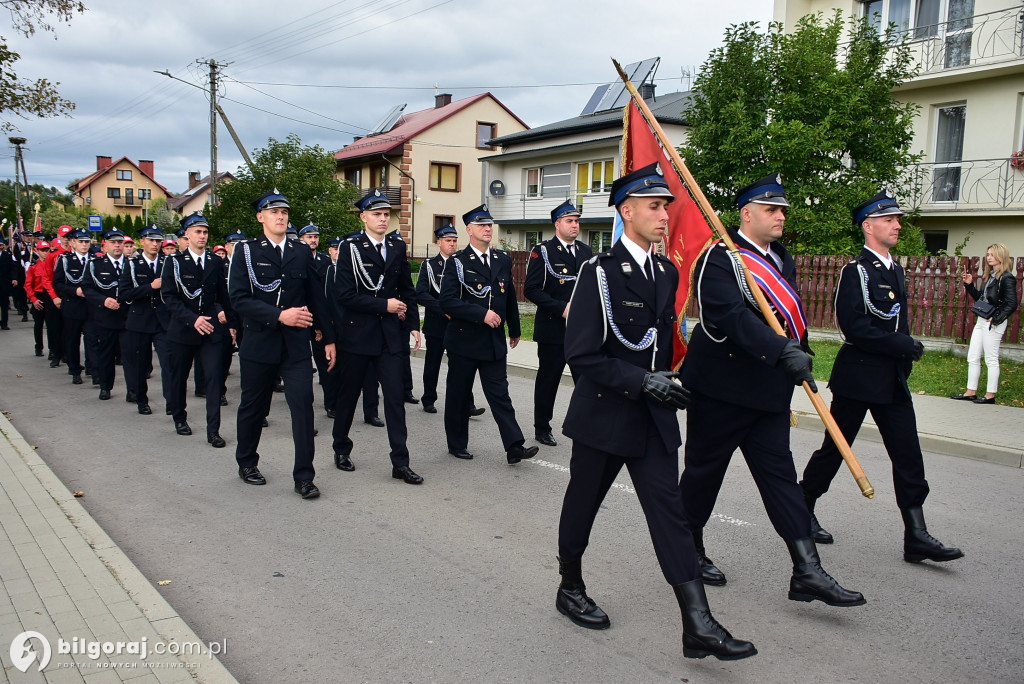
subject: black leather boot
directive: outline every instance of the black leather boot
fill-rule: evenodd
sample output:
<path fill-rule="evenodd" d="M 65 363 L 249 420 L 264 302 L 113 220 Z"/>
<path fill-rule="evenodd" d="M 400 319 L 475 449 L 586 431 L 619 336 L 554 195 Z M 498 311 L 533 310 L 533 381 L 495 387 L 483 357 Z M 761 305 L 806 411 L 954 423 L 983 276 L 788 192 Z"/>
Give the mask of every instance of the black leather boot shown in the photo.
<path fill-rule="evenodd" d="M 755 655 L 757 651 L 752 643 L 735 639 L 712 615 L 708 605 L 703 580 L 695 580 L 673 587 L 682 613 L 683 631 L 682 637 L 684 658 L 703 658 L 710 655 L 722 660 L 737 660 Z"/>
<path fill-rule="evenodd" d="M 727 579 L 723 572 L 714 565 L 713 561 L 706 556 L 703 538 L 703 528 L 694 528 L 691 530 L 702 574 L 701 578 L 704 584 L 715 586 L 722 586 L 727 583 Z"/>
<path fill-rule="evenodd" d="M 822 568 L 813 540 L 809 537 L 786 542 L 793 561 L 794 567 L 788 596 L 790 600 L 809 602 L 815 600 L 820 600 L 828 605 L 843 607 L 863 605 L 866 601 L 861 593 L 846 590 Z"/>
<path fill-rule="evenodd" d="M 586 595 L 586 588 L 582 578 L 581 559 L 571 560 L 564 560 L 558 557 L 559 567 L 559 572 L 562 578 L 558 591 L 556 601 L 556 608 L 577 625 L 590 629 L 607 629 L 610 625 L 610 621 L 607 615 Z"/>
<path fill-rule="evenodd" d="M 811 528 L 811 536 L 816 544 L 831 544 L 835 541 L 832 535 L 821 527 L 816 517 L 814 510 L 816 499 L 808 496 L 805 492 L 804 499 L 810 516 Z"/>
<path fill-rule="evenodd" d="M 945 562 L 963 557 L 964 553 L 958 548 L 946 547 L 927 532 L 922 507 L 900 509 L 905 525 L 904 558 L 907 562 L 916 563 L 926 559 L 938 562 Z"/>

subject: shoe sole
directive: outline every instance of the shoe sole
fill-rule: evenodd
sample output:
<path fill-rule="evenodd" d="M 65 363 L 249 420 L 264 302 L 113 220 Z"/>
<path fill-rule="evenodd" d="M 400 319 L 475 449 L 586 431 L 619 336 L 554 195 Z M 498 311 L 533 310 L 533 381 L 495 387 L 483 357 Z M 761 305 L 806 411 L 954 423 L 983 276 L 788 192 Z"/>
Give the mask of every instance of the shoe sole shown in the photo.
<path fill-rule="evenodd" d="M 312 493 L 306 494 L 302 494 L 300 493 L 301 498 L 305 500 L 309 499 L 318 498 L 321 492 L 317 491 Z"/>
<path fill-rule="evenodd" d="M 556 601 L 556 607 L 559 612 L 567 617 L 576 625 L 587 629 L 598 630 L 602 630 L 610 628 L 610 621 L 603 623 L 592 623 L 580 620 L 573 614 L 565 609 L 559 604 Z"/>
<path fill-rule="evenodd" d="M 964 557 L 962 551 L 959 555 L 947 558 L 938 558 L 930 556 L 917 554 L 904 554 L 904 560 L 909 563 L 919 563 L 925 560 L 930 560 L 934 562 L 947 562 Z"/>
<path fill-rule="evenodd" d="M 830 536 L 826 539 L 827 538 L 812 537 L 813 541 L 817 544 L 834 544 L 834 538 Z"/>
<path fill-rule="evenodd" d="M 803 602 L 811 602 L 817 600 L 834 607 L 854 607 L 866 604 L 866 599 L 862 599 L 852 602 L 837 602 L 828 600 L 818 595 L 795 592 L 790 590 L 787 597 L 791 600 Z"/>
<path fill-rule="evenodd" d="M 702 583 L 707 586 L 725 586 L 727 583 L 727 578 L 720 580 L 712 580 L 702 577 Z"/>
<path fill-rule="evenodd" d="M 758 652 L 755 647 L 751 652 L 737 655 L 721 655 L 701 649 L 683 648 L 683 653 L 685 658 L 696 659 L 702 659 L 708 656 L 712 656 L 720 660 L 738 660 L 747 658 L 757 654 Z"/>

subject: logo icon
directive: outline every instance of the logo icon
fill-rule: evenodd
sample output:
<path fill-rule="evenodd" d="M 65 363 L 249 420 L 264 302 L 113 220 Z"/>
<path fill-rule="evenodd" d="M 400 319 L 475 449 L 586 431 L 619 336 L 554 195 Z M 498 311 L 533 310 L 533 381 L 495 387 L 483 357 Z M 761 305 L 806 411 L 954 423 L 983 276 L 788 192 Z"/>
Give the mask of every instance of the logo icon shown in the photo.
<path fill-rule="evenodd" d="M 12 642 L 10 649 L 10 658 L 15 667 L 22 672 L 26 672 L 33 662 L 39 657 L 38 671 L 42 671 L 49 663 L 51 656 L 51 647 L 46 637 L 38 632 L 34 631 L 26 631 L 16 636 Z M 32 639 L 38 639 L 42 646 L 41 654 L 33 648 Z"/>

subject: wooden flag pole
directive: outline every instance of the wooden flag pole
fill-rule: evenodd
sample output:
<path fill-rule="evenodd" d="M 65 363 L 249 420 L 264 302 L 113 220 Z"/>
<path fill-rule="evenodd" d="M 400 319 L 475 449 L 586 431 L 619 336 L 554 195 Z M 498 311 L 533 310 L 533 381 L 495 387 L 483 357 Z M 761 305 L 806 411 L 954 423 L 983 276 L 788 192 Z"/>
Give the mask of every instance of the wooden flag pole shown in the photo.
<path fill-rule="evenodd" d="M 617 71 L 648 124 L 657 137 L 696 202 L 728 249 L 740 260 L 748 287 L 753 294 L 764 317 L 774 332 L 784 337 L 788 337 L 773 312 L 761 289 L 757 284 L 731 237 L 690 172 L 647 105 L 617 61 L 613 58 L 613 63 Z M 863 495 L 870 499 L 874 497 L 874 490 L 857 459 L 820 395 L 812 389 L 809 383 L 804 381 L 802 385 L 811 402 L 844 459 Z"/>

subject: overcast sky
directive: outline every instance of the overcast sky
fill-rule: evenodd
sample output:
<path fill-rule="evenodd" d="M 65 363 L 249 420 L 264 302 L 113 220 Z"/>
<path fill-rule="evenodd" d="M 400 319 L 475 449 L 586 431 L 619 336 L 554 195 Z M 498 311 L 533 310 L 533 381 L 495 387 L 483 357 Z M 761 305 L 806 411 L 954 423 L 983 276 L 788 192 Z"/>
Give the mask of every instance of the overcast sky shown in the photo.
<path fill-rule="evenodd" d="M 156 180 L 175 193 L 186 189 L 188 170 L 210 173 L 208 99 L 203 90 L 155 73 L 164 70 L 206 89 L 208 71 L 194 62 L 211 58 L 225 63 L 221 102 L 247 150 L 263 147 L 271 136 L 280 140 L 292 132 L 333 152 L 372 128 L 394 105 L 407 104 L 407 112 L 433 107 L 434 85 L 458 98 L 489 90 L 531 127 L 578 115 L 596 85 L 614 80 L 610 56 L 624 64 L 659 56 L 658 92 L 688 89 L 680 70 L 695 70 L 721 41 L 727 25 L 755 20 L 766 26 L 772 14 L 772 0 L 629 2 L 618 0 L 296 0 L 222 0 L 159 2 L 84 0 L 89 10 L 52 34 L 38 33 L 30 40 L 16 36 L 3 16 L 0 31 L 22 58 L 16 65 L 19 77 L 59 80 L 61 94 L 78 105 L 72 119 L 12 120 L 28 142 L 24 149 L 29 181 L 60 187 L 95 170 L 95 155 L 154 160 Z M 218 171 L 235 171 L 242 160 L 222 124 L 218 126 Z M 0 148 L 0 178 L 13 178 L 13 148 Z"/>

